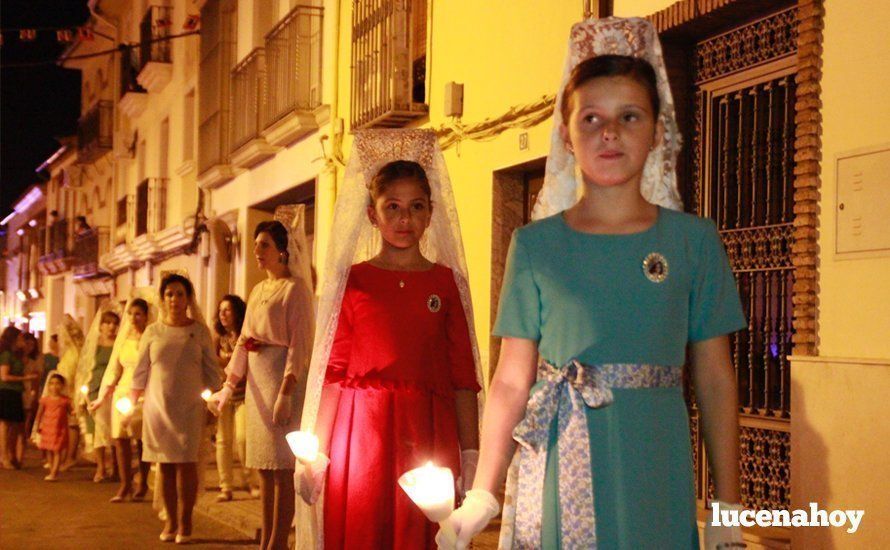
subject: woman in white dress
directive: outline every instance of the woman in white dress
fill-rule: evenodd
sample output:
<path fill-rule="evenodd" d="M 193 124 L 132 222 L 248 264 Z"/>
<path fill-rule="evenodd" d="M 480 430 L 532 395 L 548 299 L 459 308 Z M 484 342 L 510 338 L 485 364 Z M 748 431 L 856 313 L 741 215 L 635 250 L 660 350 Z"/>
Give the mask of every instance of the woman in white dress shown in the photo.
<path fill-rule="evenodd" d="M 154 321 L 156 314 L 156 307 L 150 305 L 148 291 L 139 291 L 136 296 L 130 299 L 125 309 L 126 316 L 115 341 L 111 359 L 103 377 L 97 399 L 90 403 L 89 409 L 93 411 L 103 406 L 111 406 L 111 434 L 116 451 L 120 477 L 120 486 L 116 495 L 111 498 L 111 503 L 120 503 L 131 497 L 133 501 L 142 501 L 148 489 L 147 479 L 150 463 L 142 460 L 142 420 L 141 408 L 138 404 L 134 406 L 133 410 L 125 414 L 115 405 L 129 394 L 138 358 L 139 342 L 148 324 Z M 137 490 L 133 491 L 133 472 L 131 467 L 132 447 L 134 441 L 139 462 L 139 484 Z"/>
<path fill-rule="evenodd" d="M 301 207 L 280 207 L 276 212 L 276 221 L 262 222 L 256 227 L 254 252 L 259 266 L 267 272 L 267 278 L 255 287 L 250 294 L 242 332 L 226 370 L 227 378 L 223 389 L 211 397 L 208 407 L 217 415 L 231 398 L 240 380 L 246 376 L 246 466 L 260 471 L 263 517 L 260 550 L 286 549 L 288 536 L 294 513 L 294 492 L 293 477 L 295 461 L 285 439 L 286 433 L 299 429 L 299 411 L 301 407 L 313 331 L 313 309 L 308 264 L 308 254 L 301 222 L 303 211 Z"/>
<path fill-rule="evenodd" d="M 160 292 L 164 312 L 163 319 L 147 327 L 140 341 L 139 355 L 130 391 L 130 400 L 135 404 L 144 392 L 142 440 L 143 444 L 143 461 L 159 463 L 163 487 L 162 492 L 167 518 L 165 527 L 159 538 L 163 541 L 189 542 L 192 530 L 192 514 L 198 491 L 198 461 L 206 412 L 201 394 L 204 389 L 218 387 L 220 378 L 209 330 L 200 318 L 194 300 L 194 288 L 184 275 L 171 274 L 161 279 Z"/>

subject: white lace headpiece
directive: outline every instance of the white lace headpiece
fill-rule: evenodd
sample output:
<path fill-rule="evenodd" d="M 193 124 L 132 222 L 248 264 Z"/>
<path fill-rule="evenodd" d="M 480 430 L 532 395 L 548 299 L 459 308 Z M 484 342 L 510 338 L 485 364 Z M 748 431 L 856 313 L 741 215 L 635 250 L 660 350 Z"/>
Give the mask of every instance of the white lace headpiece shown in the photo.
<path fill-rule="evenodd" d="M 291 277 L 300 280 L 311 290 L 313 288 L 311 270 L 311 254 L 305 232 L 306 208 L 305 204 L 289 204 L 276 207 L 273 219 L 280 222 L 288 231 L 288 243 L 287 247 L 288 257 L 288 269 Z"/>
<path fill-rule="evenodd" d="M 474 327 L 474 319 L 468 282 L 467 270 L 458 216 L 450 180 L 442 153 L 433 131 L 418 129 L 356 130 L 352 151 L 334 209 L 333 226 L 337 237 L 331 239 L 326 259 L 319 302 L 314 345 L 301 424 L 301 430 L 314 430 L 327 365 L 337 327 L 342 300 L 351 266 L 372 258 L 380 252 L 382 243 L 379 233 L 372 225 L 366 212 L 370 202 L 369 185 L 372 179 L 385 164 L 397 160 L 415 161 L 423 167 L 429 181 L 433 208 L 430 224 L 421 241 L 420 250 L 427 259 L 452 269 L 467 320 L 476 367 L 477 381 L 483 387 L 482 373 Z M 298 548 L 321 547 L 323 541 L 320 515 L 308 510 L 298 498 Z M 317 511 L 323 507 L 317 503 L 313 508 Z M 479 392 L 480 412 L 483 393 Z"/>
<path fill-rule="evenodd" d="M 572 206 L 578 201 L 580 186 L 574 157 L 568 150 L 560 134 L 560 128 L 564 123 L 560 108 L 565 87 L 574 68 L 583 61 L 601 55 L 621 55 L 645 59 L 655 70 L 660 105 L 659 118 L 665 127 L 662 142 L 648 155 L 641 182 L 641 195 L 651 203 L 675 210 L 682 210 L 682 205 L 677 186 L 676 161 L 681 145 L 681 137 L 676 120 L 674 105 L 658 36 L 650 22 L 641 18 L 625 18 L 609 17 L 601 19 L 590 19 L 575 24 L 571 30 L 563 75 L 554 110 L 550 152 L 547 159 L 544 184 L 533 210 L 532 219 L 540 219 L 558 213 Z"/>

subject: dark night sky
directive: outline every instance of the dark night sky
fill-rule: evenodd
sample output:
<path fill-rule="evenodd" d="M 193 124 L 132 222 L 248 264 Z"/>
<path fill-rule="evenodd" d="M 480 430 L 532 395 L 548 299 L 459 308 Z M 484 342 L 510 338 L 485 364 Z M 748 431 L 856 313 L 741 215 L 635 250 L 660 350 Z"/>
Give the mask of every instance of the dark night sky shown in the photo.
<path fill-rule="evenodd" d="M 54 137 L 76 134 L 80 106 L 80 72 L 63 69 L 54 63 L 35 67 L 8 68 L 7 64 L 54 61 L 65 48 L 57 42 L 55 31 L 38 31 L 36 41 L 22 44 L 16 31 L 7 31 L 11 28 L 60 27 L 75 27 L 87 21 L 89 14 L 85 0 L 1 0 L 0 5 L 0 24 L 3 30 L 3 44 L 0 48 L 0 110 L 0 220 L 11 210 L 11 204 L 28 186 L 42 179 L 33 171 L 60 146 Z"/>

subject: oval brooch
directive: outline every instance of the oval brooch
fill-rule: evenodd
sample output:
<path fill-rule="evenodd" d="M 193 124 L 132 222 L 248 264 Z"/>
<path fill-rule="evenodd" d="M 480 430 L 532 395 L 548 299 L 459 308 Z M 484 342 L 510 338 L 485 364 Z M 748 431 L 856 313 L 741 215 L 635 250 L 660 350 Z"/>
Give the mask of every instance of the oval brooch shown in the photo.
<path fill-rule="evenodd" d="M 427 302 L 427 306 L 430 311 L 434 313 L 440 311 L 442 303 L 440 298 L 437 294 L 433 294 L 429 296 Z"/>
<path fill-rule="evenodd" d="M 668 277 L 669 267 L 667 260 L 661 253 L 653 252 L 645 257 L 642 265 L 645 276 L 651 281 L 655 283 L 661 283 Z"/>

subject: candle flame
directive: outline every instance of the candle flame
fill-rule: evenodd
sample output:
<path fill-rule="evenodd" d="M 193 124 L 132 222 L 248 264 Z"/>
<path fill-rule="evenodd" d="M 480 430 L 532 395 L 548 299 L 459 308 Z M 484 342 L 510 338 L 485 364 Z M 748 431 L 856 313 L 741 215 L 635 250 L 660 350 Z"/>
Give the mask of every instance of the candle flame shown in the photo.
<path fill-rule="evenodd" d="M 128 397 L 124 397 L 120 399 L 115 403 L 116 409 L 121 413 L 125 415 L 129 414 L 133 408 L 133 403 Z"/>
<path fill-rule="evenodd" d="M 405 473 L 399 478 L 398 483 L 413 501 L 431 521 L 436 522 L 442 521 L 448 517 L 453 509 L 454 503 L 454 479 L 453 474 L 449 468 L 435 466 L 431 461 L 425 465 Z"/>
<path fill-rule="evenodd" d="M 81 393 L 86 394 L 88 394 L 89 390 L 88 386 L 86 385 L 82 385 L 80 388 Z"/>
<path fill-rule="evenodd" d="M 212 393 L 210 389 L 205 389 L 201 392 L 201 396 L 203 400 L 207 401 L 211 398 Z"/>
<path fill-rule="evenodd" d="M 302 431 L 295 431 L 287 434 L 286 439 L 295 457 L 306 463 L 311 463 L 315 461 L 318 455 L 319 443 L 317 436 L 310 432 Z"/>

